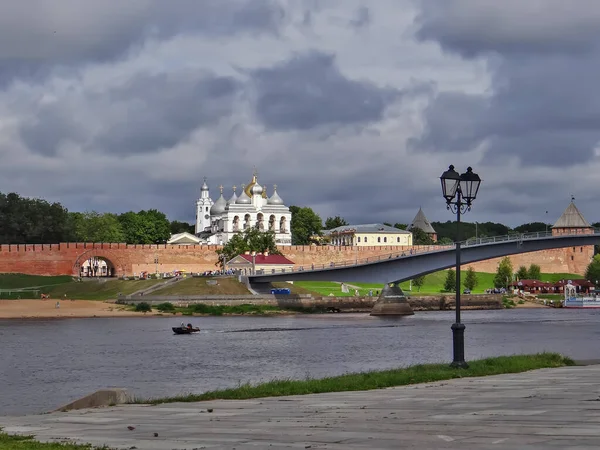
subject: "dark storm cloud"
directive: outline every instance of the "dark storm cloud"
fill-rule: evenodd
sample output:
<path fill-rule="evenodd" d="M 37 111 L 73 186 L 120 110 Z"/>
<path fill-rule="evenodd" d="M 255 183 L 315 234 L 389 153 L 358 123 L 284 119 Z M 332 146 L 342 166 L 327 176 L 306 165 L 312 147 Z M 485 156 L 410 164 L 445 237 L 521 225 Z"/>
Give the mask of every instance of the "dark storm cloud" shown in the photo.
<path fill-rule="evenodd" d="M 167 75 L 141 75 L 134 79 L 127 85 L 110 93 L 109 100 L 117 109 L 126 110 L 126 116 L 117 121 L 111 121 L 98 138 L 96 144 L 110 152 L 127 153 L 152 152 L 161 148 L 168 148 L 185 139 L 196 128 L 215 124 L 219 119 L 230 114 L 232 110 L 234 98 L 238 85 L 234 79 L 227 77 L 217 77 L 209 76 L 199 78 L 195 73 L 184 73 L 179 76 Z"/>
<path fill-rule="evenodd" d="M 487 146 L 486 162 L 498 164 L 508 157 L 517 156 L 523 163 L 547 166 L 567 166 L 586 162 L 594 157 L 594 149 L 600 139 L 600 92 L 596 89 L 597 74 L 600 70 L 600 50 L 596 49 L 596 38 L 586 27 L 585 8 L 574 8 L 560 21 L 562 27 L 541 26 L 536 22 L 531 24 L 532 29 L 526 34 L 520 27 L 522 18 L 518 15 L 519 11 L 511 1 L 506 8 L 514 7 L 515 16 L 508 16 L 505 10 L 497 17 L 493 27 L 482 27 L 498 9 L 490 2 L 475 3 L 465 1 L 425 2 L 419 34 L 438 41 L 442 47 L 469 56 L 487 50 L 476 46 L 487 46 L 497 52 L 489 62 L 488 67 L 491 74 L 491 88 L 489 93 L 479 95 L 443 92 L 433 98 L 424 115 L 425 127 L 422 135 L 411 142 L 413 148 L 429 151 L 454 152 L 471 150 L 483 144 Z M 563 47 L 576 42 L 580 44 L 580 53 L 568 54 Z M 521 43 L 522 52 L 501 43 L 510 38 Z M 558 20 L 554 12 L 540 11 L 539 20 Z M 465 21 L 454 21 L 458 17 L 469 17 L 477 26 Z M 589 13 L 595 18 L 598 26 L 594 32 L 600 31 L 600 16 Z M 535 44 L 543 41 L 545 37 L 543 48 L 537 48 Z M 578 23 L 583 27 L 578 34 L 575 29 Z M 515 30 L 511 36 L 511 24 Z"/>
<path fill-rule="evenodd" d="M 232 36 L 241 33 L 277 33 L 284 17 L 283 8 L 274 0 L 235 0 L 226 2 L 222 0 L 175 0 L 171 1 L 151 0 L 129 0 L 125 2 L 81 2 L 77 0 L 63 0 L 56 2 L 49 0 L 33 0 L 21 2 L 0 2 L 0 85 L 25 72 L 42 76 L 46 70 L 58 64 L 74 66 L 78 63 L 113 60 L 126 54 L 133 46 L 140 45 L 148 38 L 165 39 L 181 34 L 196 33 L 210 37 Z"/>
<path fill-rule="evenodd" d="M 306 54 L 298 55 L 285 62 L 270 68 L 255 70 L 251 74 L 257 90 L 256 112 L 259 118 L 267 127 L 277 130 L 308 130 L 325 125 L 339 125 L 360 124 L 381 120 L 388 106 L 399 97 L 400 92 L 390 88 L 381 88 L 367 81 L 356 81 L 345 77 L 336 66 L 334 56 L 314 51 Z"/>
<path fill-rule="evenodd" d="M 467 57 L 473 57 L 483 53 L 496 52 L 503 55 L 564 53 L 585 52 L 597 48 L 600 31 L 598 25 L 600 17 L 600 3 L 595 0 L 579 0 L 572 2 L 561 0 L 501 0 L 420 0 L 421 12 L 417 18 L 418 30 L 417 35 L 419 39 L 436 41 L 446 50 L 453 51 Z"/>
<path fill-rule="evenodd" d="M 234 79 L 227 77 L 218 77 L 197 72 L 182 72 L 156 75 L 139 74 L 123 86 L 101 93 L 91 94 L 78 104 L 73 104 L 67 100 L 41 106 L 34 116 L 21 130 L 22 141 L 33 151 L 47 155 L 55 154 L 61 143 L 71 141 L 78 143 L 86 150 L 121 154 L 150 153 L 163 148 L 169 148 L 186 139 L 193 130 L 211 125 L 231 113 L 239 85 Z M 89 118 L 87 111 L 78 111 L 80 108 L 93 110 Z M 96 123 L 83 123 L 83 117 Z"/>
<path fill-rule="evenodd" d="M 483 138 L 482 133 L 482 117 L 486 111 L 487 107 L 485 99 L 478 95 L 470 95 L 459 92 L 442 92 L 428 105 L 424 112 L 425 124 L 425 129 L 422 135 L 417 139 L 409 139 L 409 147 L 434 152 L 461 152 L 470 150 L 477 141 Z"/>

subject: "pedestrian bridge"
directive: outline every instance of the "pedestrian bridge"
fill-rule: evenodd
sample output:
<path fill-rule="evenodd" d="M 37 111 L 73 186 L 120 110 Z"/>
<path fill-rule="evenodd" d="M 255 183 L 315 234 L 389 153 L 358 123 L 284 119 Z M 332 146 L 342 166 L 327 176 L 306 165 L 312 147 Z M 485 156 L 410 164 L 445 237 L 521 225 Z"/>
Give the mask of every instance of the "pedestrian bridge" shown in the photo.
<path fill-rule="evenodd" d="M 399 252 L 369 258 L 309 267 L 300 266 L 284 272 L 251 274 L 247 277 L 251 283 L 258 283 L 292 281 L 325 281 L 383 283 L 400 282 L 455 266 L 456 260 L 456 245 L 453 244 L 441 249 L 437 247 L 434 251 L 423 250 L 403 253 Z M 580 232 L 569 234 L 554 235 L 550 232 L 515 234 L 486 238 L 471 239 L 461 243 L 461 265 L 499 257 L 542 250 L 600 244 L 600 229 L 588 229 L 586 233 Z"/>

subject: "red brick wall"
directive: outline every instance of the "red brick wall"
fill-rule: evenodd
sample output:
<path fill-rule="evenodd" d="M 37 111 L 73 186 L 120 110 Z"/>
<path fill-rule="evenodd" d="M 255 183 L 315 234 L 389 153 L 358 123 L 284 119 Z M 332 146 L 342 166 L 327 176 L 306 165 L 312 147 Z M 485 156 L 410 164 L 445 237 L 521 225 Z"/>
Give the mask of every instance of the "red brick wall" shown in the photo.
<path fill-rule="evenodd" d="M 0 273 L 20 273 L 45 275 L 78 274 L 76 263 L 81 263 L 92 256 L 107 259 L 115 268 L 117 275 L 138 273 L 142 271 L 154 272 L 156 268 L 161 272 L 180 270 L 199 272 L 215 269 L 217 246 L 140 245 L 75 243 L 61 243 L 48 245 L 33 245 L 29 244 L 0 246 Z M 318 265 L 368 258 L 394 253 L 409 252 L 412 247 L 392 246 L 372 247 L 289 246 L 280 248 L 281 252 L 299 266 L 309 267 L 313 264 Z M 515 270 L 521 265 L 528 266 L 533 263 L 540 265 L 542 272 L 555 273 L 565 272 L 583 274 L 593 255 L 593 246 L 580 247 L 541 251 L 510 256 Z M 499 258 L 472 264 L 476 271 L 495 272 Z M 417 251 L 427 246 L 415 246 Z M 153 261 L 156 257 L 159 262 L 157 267 Z"/>

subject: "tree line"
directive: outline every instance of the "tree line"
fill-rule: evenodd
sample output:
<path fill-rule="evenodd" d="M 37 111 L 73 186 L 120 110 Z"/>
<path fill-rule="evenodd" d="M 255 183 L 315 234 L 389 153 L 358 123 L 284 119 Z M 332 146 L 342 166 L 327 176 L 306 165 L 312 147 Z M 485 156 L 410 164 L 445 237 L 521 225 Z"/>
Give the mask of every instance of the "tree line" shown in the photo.
<path fill-rule="evenodd" d="M 164 214 L 154 209 L 135 212 L 131 211 L 121 214 L 90 212 L 70 212 L 58 202 L 51 203 L 41 199 L 33 199 L 22 197 L 15 193 L 4 194 L 0 192 L 0 242 L 4 244 L 48 244 L 62 242 L 121 242 L 133 244 L 153 244 L 166 242 L 173 231 L 177 232 L 184 227 L 180 222 L 170 222 Z"/>
<path fill-rule="evenodd" d="M 70 212 L 58 202 L 51 203 L 45 200 L 26 198 L 14 193 L 4 194 L 0 192 L 0 242 L 6 244 L 45 244 L 61 242 L 123 242 L 131 244 L 156 244 L 165 243 L 172 234 L 184 232 L 194 233 L 194 225 L 179 221 L 169 221 L 165 214 L 155 209 L 117 214 L 92 211 L 80 212 Z M 518 233 L 545 231 L 550 229 L 550 225 L 540 222 L 526 223 L 513 229 L 503 224 L 490 222 L 480 223 L 461 222 L 460 235 L 457 235 L 456 221 L 431 222 L 437 234 L 439 244 L 448 244 L 457 240 L 465 240 L 475 237 L 490 237 Z M 325 222 L 311 207 L 289 206 L 292 216 L 290 225 L 293 245 L 326 244 L 325 231 L 350 224 L 341 216 L 326 217 Z M 430 245 L 434 243 L 430 236 L 419 229 L 412 229 L 414 245 Z M 385 222 L 385 224 L 400 229 L 406 229 L 409 224 L 398 222 Z"/>

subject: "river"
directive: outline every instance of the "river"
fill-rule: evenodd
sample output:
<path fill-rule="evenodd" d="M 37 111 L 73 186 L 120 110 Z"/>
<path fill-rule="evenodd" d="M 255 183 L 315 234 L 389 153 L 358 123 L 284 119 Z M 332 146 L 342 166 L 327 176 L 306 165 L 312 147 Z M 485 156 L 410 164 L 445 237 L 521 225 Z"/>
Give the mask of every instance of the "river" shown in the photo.
<path fill-rule="evenodd" d="M 344 314 L 261 317 L 209 317 L 193 318 L 192 322 L 203 330 L 195 335 L 173 335 L 170 327 L 180 325 L 180 317 L 67 319 L 61 320 L 0 320 L 0 415 L 16 415 L 45 412 L 102 388 L 122 387 L 143 398 L 199 392 L 280 378 L 302 379 L 377 369 L 391 368 L 421 363 L 451 361 L 451 325 L 455 314 L 451 311 L 436 311 L 395 319 L 376 318 L 365 314 Z M 546 351 L 559 352 L 576 359 L 600 359 L 599 334 L 600 310 L 512 309 L 463 312 L 463 321 L 466 325 L 466 360 L 482 357 Z"/>

